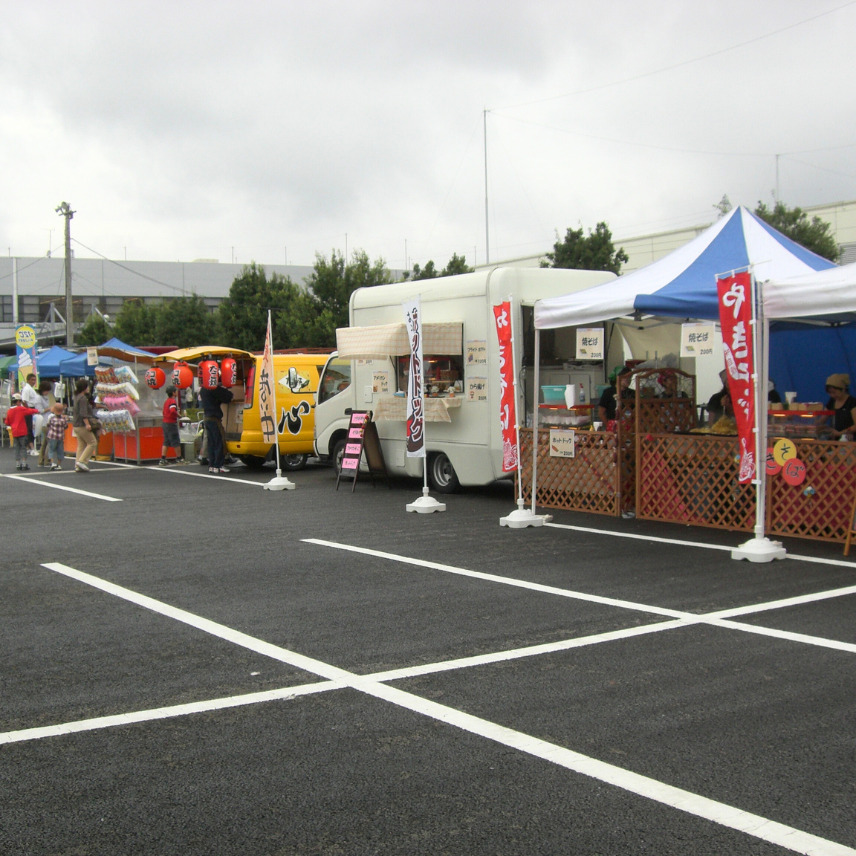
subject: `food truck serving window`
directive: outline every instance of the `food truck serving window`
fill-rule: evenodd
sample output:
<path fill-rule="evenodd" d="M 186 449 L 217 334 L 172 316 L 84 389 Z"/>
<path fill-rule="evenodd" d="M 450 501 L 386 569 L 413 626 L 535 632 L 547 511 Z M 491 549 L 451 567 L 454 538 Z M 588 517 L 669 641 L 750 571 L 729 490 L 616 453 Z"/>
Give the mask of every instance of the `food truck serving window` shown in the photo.
<path fill-rule="evenodd" d="M 463 356 L 454 354 L 447 354 L 439 355 L 433 354 L 423 356 L 424 375 L 423 381 L 426 394 L 433 395 L 445 395 L 454 389 L 458 391 L 462 390 L 461 382 L 463 378 Z M 410 356 L 398 356 L 396 360 L 396 374 L 397 390 L 406 392 L 410 361 Z"/>

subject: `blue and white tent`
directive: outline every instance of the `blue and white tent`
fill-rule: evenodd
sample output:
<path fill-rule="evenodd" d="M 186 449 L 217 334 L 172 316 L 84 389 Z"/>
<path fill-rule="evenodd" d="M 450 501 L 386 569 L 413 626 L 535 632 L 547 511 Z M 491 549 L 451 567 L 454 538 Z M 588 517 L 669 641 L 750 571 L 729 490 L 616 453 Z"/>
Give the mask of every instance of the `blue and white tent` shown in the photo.
<path fill-rule="evenodd" d="M 544 329 L 583 325 L 630 315 L 663 316 L 692 319 L 718 320 L 716 275 L 747 269 L 751 265 L 756 281 L 779 280 L 809 274 L 835 267 L 832 262 L 805 249 L 771 227 L 741 205 L 684 246 L 658 261 L 603 285 L 556 298 L 547 298 L 535 302 L 535 328 Z"/>

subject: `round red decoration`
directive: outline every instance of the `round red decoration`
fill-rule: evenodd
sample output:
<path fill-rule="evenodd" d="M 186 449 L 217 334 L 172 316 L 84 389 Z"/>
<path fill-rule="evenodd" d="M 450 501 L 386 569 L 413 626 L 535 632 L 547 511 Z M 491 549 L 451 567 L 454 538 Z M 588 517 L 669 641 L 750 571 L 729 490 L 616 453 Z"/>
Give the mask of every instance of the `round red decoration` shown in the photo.
<path fill-rule="evenodd" d="M 775 459 L 773 448 L 768 447 L 767 451 L 766 466 L 766 475 L 776 475 L 781 471 L 782 467 Z"/>
<path fill-rule="evenodd" d="M 202 387 L 208 389 L 213 389 L 217 387 L 220 379 L 220 368 L 215 360 L 205 360 L 199 364 L 198 369 L 200 382 Z"/>
<path fill-rule="evenodd" d="M 185 389 L 192 386 L 194 374 L 192 369 L 186 362 L 176 362 L 174 366 L 172 374 L 172 383 L 178 389 Z"/>
<path fill-rule="evenodd" d="M 792 458 L 787 460 L 783 467 L 782 474 L 784 479 L 789 485 L 796 486 L 802 484 L 806 477 L 806 465 L 798 458 Z"/>
<path fill-rule="evenodd" d="M 224 387 L 231 387 L 236 385 L 237 377 L 237 364 L 234 358 L 226 357 L 221 361 L 221 381 Z"/>
<path fill-rule="evenodd" d="M 145 374 L 145 381 L 148 387 L 154 389 L 158 389 L 162 387 L 166 381 L 166 374 L 160 367 L 150 367 Z"/>

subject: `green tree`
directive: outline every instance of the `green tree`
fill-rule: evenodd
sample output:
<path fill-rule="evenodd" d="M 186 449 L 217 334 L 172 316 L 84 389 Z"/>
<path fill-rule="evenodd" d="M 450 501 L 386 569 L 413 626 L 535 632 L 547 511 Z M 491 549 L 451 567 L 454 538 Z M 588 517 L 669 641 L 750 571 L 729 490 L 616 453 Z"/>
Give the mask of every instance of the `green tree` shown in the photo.
<path fill-rule="evenodd" d="M 418 263 L 414 265 L 412 271 L 405 273 L 404 279 L 413 281 L 437 278 L 471 272 L 475 269 L 466 265 L 466 257 L 453 253 L 453 255 L 447 264 L 442 270 L 438 272 L 433 260 L 429 260 L 423 269 Z"/>
<path fill-rule="evenodd" d="M 216 323 L 215 317 L 201 297 L 195 294 L 189 297 L 180 297 L 167 300 L 158 307 L 154 343 L 179 347 L 189 347 L 200 345 L 212 344 L 215 337 Z"/>
<path fill-rule="evenodd" d="M 449 276 L 472 272 L 475 269 L 467 265 L 465 256 L 458 256 L 455 252 L 441 273 L 440 276 Z"/>
<path fill-rule="evenodd" d="M 351 293 L 358 288 L 390 283 L 393 277 L 382 258 L 372 263 L 364 251 L 354 251 L 350 265 L 334 249 L 329 260 L 317 253 L 313 271 L 306 281 L 308 294 L 306 303 L 298 302 L 296 308 L 300 313 L 306 340 L 301 345 L 316 347 L 335 347 L 335 330 L 349 324 L 349 301 Z"/>
<path fill-rule="evenodd" d="M 113 332 L 109 325 L 101 314 L 94 312 L 87 319 L 75 335 L 75 343 L 81 346 L 90 346 L 99 345 L 112 338 Z"/>
<path fill-rule="evenodd" d="M 564 240 L 556 240 L 552 254 L 547 252 L 547 261 L 542 261 L 541 267 L 610 271 L 619 275 L 622 264 L 628 261 L 628 257 L 623 248 L 615 250 L 611 232 L 605 222 L 599 222 L 593 232 L 589 230 L 588 238 L 584 236 L 582 227 L 577 230 L 567 229 Z"/>
<path fill-rule="evenodd" d="M 817 254 L 834 262 L 839 261 L 840 249 L 831 231 L 831 225 L 815 216 L 810 220 L 805 211 L 798 207 L 790 209 L 782 202 L 776 202 L 772 211 L 760 200 L 754 213 L 771 226 L 797 243 Z"/>
<path fill-rule="evenodd" d="M 139 299 L 133 299 L 125 302 L 116 318 L 114 326 L 114 335 L 121 340 L 129 344 L 137 346 L 154 343 L 158 340 L 156 336 L 157 316 L 159 307 L 145 303 Z"/>
<path fill-rule="evenodd" d="M 272 312 L 273 345 L 275 349 L 302 346 L 303 342 L 294 343 L 295 333 L 302 334 L 302 329 L 298 323 L 292 331 L 288 324 L 294 314 L 293 309 L 300 300 L 301 290 L 291 279 L 274 273 L 268 278 L 263 267 L 254 262 L 243 268 L 241 275 L 234 280 L 228 297 L 218 306 L 217 321 L 223 345 L 254 351 L 263 350 L 266 335 L 268 310 Z M 273 323 L 274 316 L 278 323 Z"/>

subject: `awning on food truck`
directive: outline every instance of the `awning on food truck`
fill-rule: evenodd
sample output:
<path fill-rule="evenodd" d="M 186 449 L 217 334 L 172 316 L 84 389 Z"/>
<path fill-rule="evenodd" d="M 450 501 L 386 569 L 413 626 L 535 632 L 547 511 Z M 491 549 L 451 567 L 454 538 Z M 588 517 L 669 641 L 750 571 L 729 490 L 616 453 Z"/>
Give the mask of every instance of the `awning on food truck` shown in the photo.
<path fill-rule="evenodd" d="M 410 350 L 405 324 L 401 323 L 360 327 L 337 328 L 337 353 L 340 358 L 357 359 L 366 359 L 408 355 Z M 463 322 L 435 322 L 422 325 L 423 343 L 423 352 L 427 354 L 460 355 L 463 353 Z"/>
<path fill-rule="evenodd" d="M 216 357 L 222 357 L 229 356 L 243 358 L 254 358 L 253 353 L 244 350 L 215 345 L 213 346 L 197 346 L 175 350 L 158 355 L 154 358 L 158 362 L 175 362 L 180 361 L 193 362 L 207 356 Z"/>

